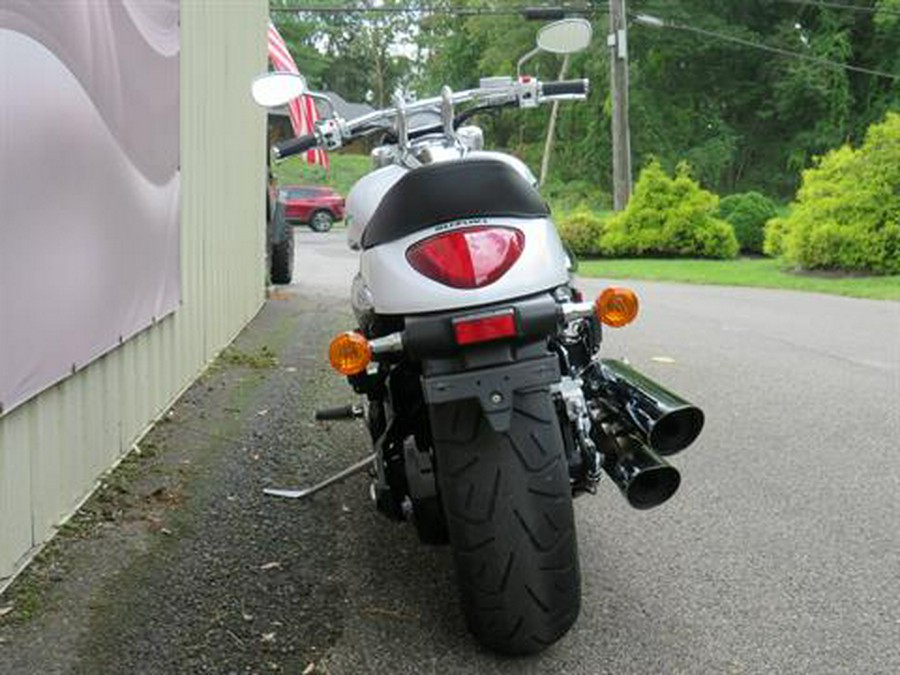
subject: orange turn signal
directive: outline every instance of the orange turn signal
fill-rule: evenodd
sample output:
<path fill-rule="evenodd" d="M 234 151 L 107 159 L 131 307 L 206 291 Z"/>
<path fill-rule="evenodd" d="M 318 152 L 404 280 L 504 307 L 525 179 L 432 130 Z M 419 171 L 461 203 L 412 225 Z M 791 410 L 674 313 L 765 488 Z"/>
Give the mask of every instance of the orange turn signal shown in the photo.
<path fill-rule="evenodd" d="M 331 342 L 329 348 L 329 358 L 331 366 L 343 375 L 353 375 L 363 372 L 371 360 L 372 354 L 371 348 L 365 337 L 356 332 L 344 332 L 336 336 Z"/>
<path fill-rule="evenodd" d="M 598 320 L 604 324 L 613 327 L 621 327 L 630 323 L 636 318 L 639 308 L 638 296 L 631 289 L 623 287 L 608 287 L 599 295 L 594 304 L 594 310 Z"/>

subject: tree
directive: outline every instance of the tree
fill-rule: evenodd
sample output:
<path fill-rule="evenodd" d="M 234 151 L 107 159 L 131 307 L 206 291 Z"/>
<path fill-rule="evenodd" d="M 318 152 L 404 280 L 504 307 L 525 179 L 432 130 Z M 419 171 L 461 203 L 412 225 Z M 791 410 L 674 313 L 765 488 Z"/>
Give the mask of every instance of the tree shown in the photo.
<path fill-rule="evenodd" d="M 382 108 L 389 103 L 395 90 L 406 87 L 411 77 L 412 63 L 407 52 L 414 47 L 416 15 L 409 13 L 326 12 L 322 13 L 297 11 L 288 13 L 280 12 L 274 15 L 276 24 L 294 54 L 300 71 L 308 77 L 312 86 L 336 91 L 348 100 L 362 101 L 371 92 L 372 104 Z M 378 7 L 408 6 L 416 4 L 411 0 L 383 0 Z M 306 0 L 303 5 L 313 9 L 316 5 L 332 8 L 335 3 L 324 0 Z M 292 7 L 301 4 L 294 0 L 276 0 L 279 5 Z M 367 3 L 376 6 L 373 0 Z"/>
<path fill-rule="evenodd" d="M 889 113 L 884 121 L 870 127 L 863 144 L 856 150 L 848 144 L 828 153 L 817 161 L 816 166 L 804 172 L 802 185 L 787 217 L 773 220 L 767 225 L 766 242 L 768 251 L 781 251 L 786 260 L 809 269 L 823 268 L 891 274 L 900 274 L 900 113 Z"/>
<path fill-rule="evenodd" d="M 320 21 L 312 15 L 304 15 L 299 13 L 273 12 L 271 18 L 289 49 L 300 71 L 307 80 L 310 87 L 316 89 L 322 89 L 324 76 L 331 68 L 331 59 L 318 49 L 317 44 L 321 38 L 320 29 Z M 270 0 L 270 5 L 274 6 L 291 7 L 297 5 L 296 0 Z"/>
<path fill-rule="evenodd" d="M 655 28 L 632 23 L 629 33 L 632 149 L 638 162 L 653 154 L 669 172 L 682 160 L 690 161 L 695 177 L 719 193 L 754 190 L 786 198 L 796 191 L 800 171 L 810 166 L 813 158 L 847 141 L 860 143 L 867 127 L 890 110 L 900 109 L 900 81 L 847 70 L 841 64 L 900 74 L 900 0 L 868 0 L 873 12 L 857 12 L 835 7 L 757 0 L 724 3 L 719 0 L 632 0 L 631 12 L 654 14 L 680 26 L 709 32 L 703 35 L 673 27 Z M 509 8 L 510 14 L 471 15 L 453 11 L 485 8 L 484 0 L 383 0 L 383 7 L 412 7 L 413 11 L 397 13 L 294 13 L 274 15 L 291 46 L 303 51 L 298 60 L 314 86 L 331 88 L 351 99 L 360 100 L 371 90 L 374 104 L 387 104 L 398 86 L 424 96 L 436 94 L 444 83 L 458 90 L 476 85 L 480 76 L 514 74 L 517 59 L 532 47 L 538 26 L 517 15 L 522 0 L 493 0 L 491 9 Z M 587 104 L 561 106 L 549 185 L 583 181 L 595 184 L 598 193 L 609 192 L 611 155 L 605 13 L 599 11 L 591 17 L 596 37 L 588 50 L 570 59 L 569 77 L 589 77 L 592 90 Z M 528 111 L 506 111 L 479 119 L 492 146 L 513 151 L 536 171 L 540 165 L 550 108 Z M 560 68 L 559 56 L 542 54 L 527 65 L 529 73 L 554 80 Z M 831 62 L 832 66 L 752 48 L 753 43 Z M 303 6 L 334 5 L 333 0 L 306 0 Z M 719 39 L 716 35 L 740 39 L 752 46 Z M 272 0 L 293 5 L 298 0 Z"/>

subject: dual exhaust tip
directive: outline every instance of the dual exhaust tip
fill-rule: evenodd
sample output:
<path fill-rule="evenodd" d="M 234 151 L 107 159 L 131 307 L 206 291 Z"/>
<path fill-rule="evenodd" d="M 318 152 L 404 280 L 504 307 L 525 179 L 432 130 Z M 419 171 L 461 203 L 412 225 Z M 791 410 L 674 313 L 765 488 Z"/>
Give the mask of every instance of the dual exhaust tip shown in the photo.
<path fill-rule="evenodd" d="M 681 451 L 696 440 L 703 428 L 704 416 L 700 409 L 624 363 L 616 360 L 603 359 L 596 365 L 601 399 L 612 416 L 612 423 L 596 425 L 595 439 L 605 458 L 603 469 L 620 489 L 631 506 L 637 509 L 648 509 L 662 504 L 675 494 L 681 483 L 680 473 L 663 458 Z"/>
<path fill-rule="evenodd" d="M 639 439 L 633 436 L 608 436 L 614 447 L 611 452 L 608 443 L 605 449 L 610 460 L 603 467 L 605 471 L 619 488 L 631 507 L 641 510 L 653 508 L 663 503 L 673 496 L 680 486 L 681 479 L 678 471 Z"/>

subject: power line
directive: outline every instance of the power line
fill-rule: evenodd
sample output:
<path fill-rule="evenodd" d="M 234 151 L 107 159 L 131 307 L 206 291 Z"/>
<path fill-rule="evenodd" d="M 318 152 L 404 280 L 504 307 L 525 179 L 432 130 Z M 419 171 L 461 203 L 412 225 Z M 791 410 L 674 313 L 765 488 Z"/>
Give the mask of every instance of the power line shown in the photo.
<path fill-rule="evenodd" d="M 895 80 L 900 80 L 900 75 L 887 72 L 839 62 L 828 59 L 744 39 L 734 36 L 716 32 L 643 14 L 631 14 L 631 18 L 636 22 L 643 25 L 655 27 L 671 28 L 701 35 L 789 57 L 808 61 L 823 66 L 835 69 L 842 69 Z"/>
<path fill-rule="evenodd" d="M 871 14 L 877 13 L 892 16 L 900 16 L 900 10 L 887 8 L 844 3 L 840 2 L 833 2 L 826 0 L 771 0 L 774 2 L 823 9 L 843 10 L 862 13 Z M 664 3 L 658 6 L 646 6 L 642 5 L 642 7 L 652 11 L 660 11 L 671 8 Z"/>
<path fill-rule="evenodd" d="M 282 13 L 332 14 L 387 14 L 420 13 L 463 16 L 494 15 L 502 16 L 523 15 L 526 10 L 537 9 L 533 6 L 508 7 L 460 7 L 398 6 L 316 6 L 294 5 L 272 5 L 269 12 Z M 773 0 L 777 2 L 826 9 L 845 10 L 873 14 L 877 13 L 894 16 L 900 16 L 900 11 L 888 8 L 853 4 L 823 0 Z M 604 13 L 609 10 L 601 5 L 596 6 L 552 7 L 566 14 L 581 14 Z M 552 9 L 546 6 L 539 9 Z"/>
<path fill-rule="evenodd" d="M 543 9 L 532 6 L 506 7 L 467 7 L 462 8 L 417 6 L 330 6 L 270 5 L 269 9 L 270 13 L 294 13 L 331 15 L 350 14 L 418 14 L 462 16 L 525 16 L 528 10 Z M 567 15 L 588 15 L 605 11 L 603 8 L 582 6 L 564 6 L 555 8 Z"/>
<path fill-rule="evenodd" d="M 775 0 L 783 3 L 808 6 L 820 8 L 846 10 L 872 14 L 878 13 L 895 16 L 900 16 L 900 11 L 887 8 L 880 8 L 876 7 L 821 0 Z"/>

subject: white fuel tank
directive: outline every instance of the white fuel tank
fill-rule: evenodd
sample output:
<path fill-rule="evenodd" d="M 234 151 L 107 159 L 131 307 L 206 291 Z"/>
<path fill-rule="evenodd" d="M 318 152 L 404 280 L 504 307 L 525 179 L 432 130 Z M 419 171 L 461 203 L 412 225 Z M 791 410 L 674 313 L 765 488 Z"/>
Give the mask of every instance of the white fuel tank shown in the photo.
<path fill-rule="evenodd" d="M 348 245 L 355 250 L 361 248 L 362 236 L 365 228 L 385 194 L 409 169 L 395 165 L 390 165 L 371 172 L 359 180 L 351 189 L 346 199 L 346 212 L 345 216 L 347 231 Z"/>

